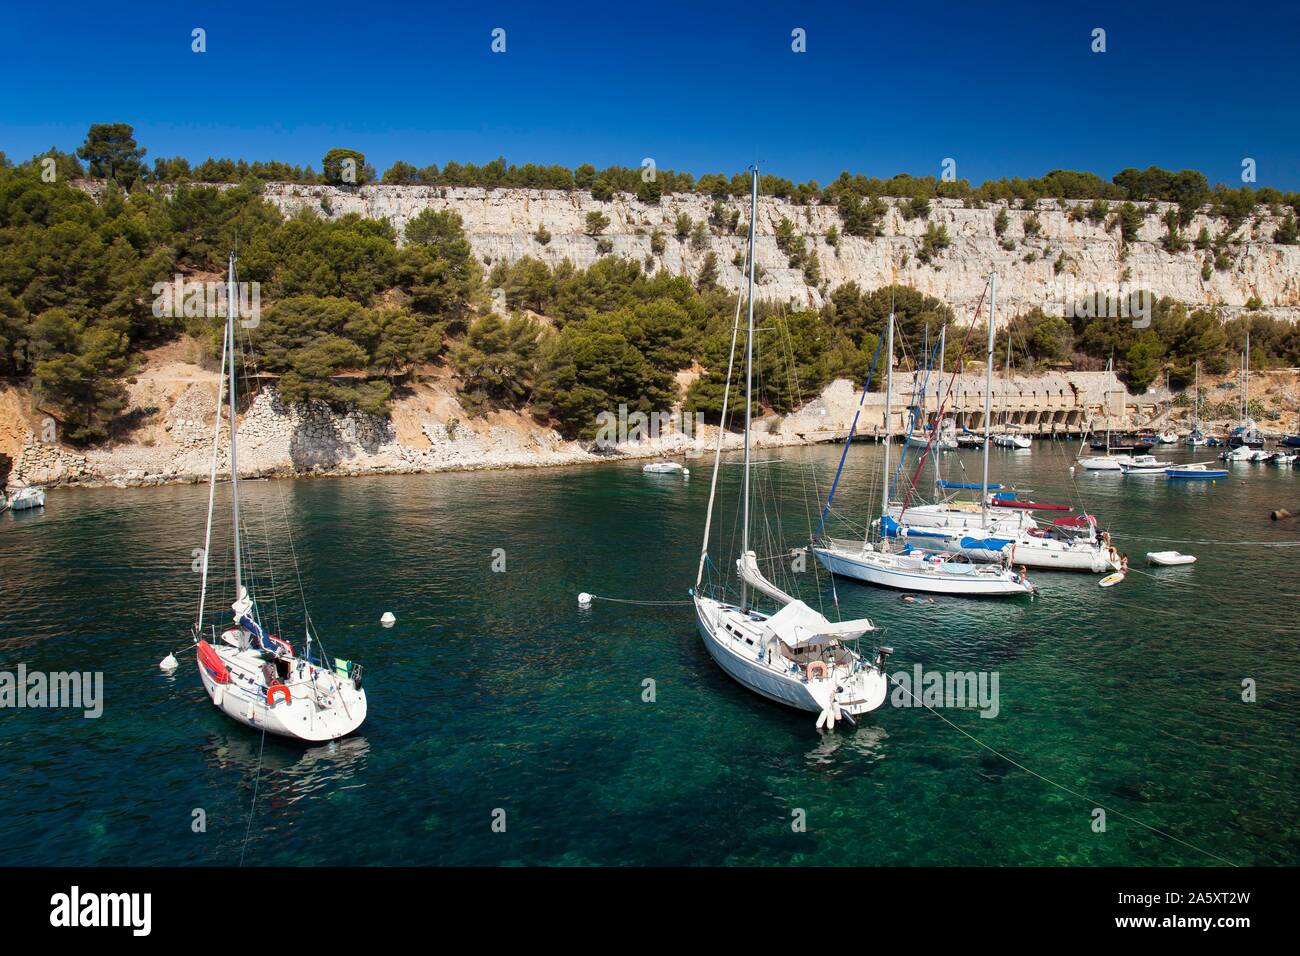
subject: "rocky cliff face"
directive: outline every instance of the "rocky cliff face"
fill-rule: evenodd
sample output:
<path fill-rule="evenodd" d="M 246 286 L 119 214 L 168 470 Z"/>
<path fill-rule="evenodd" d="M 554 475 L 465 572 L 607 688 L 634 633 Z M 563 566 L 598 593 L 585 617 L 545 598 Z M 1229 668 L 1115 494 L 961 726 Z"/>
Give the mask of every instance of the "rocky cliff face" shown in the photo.
<path fill-rule="evenodd" d="M 772 198 L 760 198 L 756 258 L 764 273 L 760 286 L 763 297 L 817 307 L 832 289 L 851 280 L 868 290 L 895 282 L 911 285 L 950 304 L 962 318 L 981 297 L 990 269 L 998 272 L 998 312 L 1001 319 L 1037 306 L 1057 313 L 1088 295 L 1121 296 L 1143 288 L 1194 305 L 1223 305 L 1226 317 L 1240 312 L 1253 296 L 1280 317 L 1300 319 L 1300 246 L 1278 246 L 1269 241 L 1279 221 L 1262 208 L 1236 232 L 1243 240 L 1233 248 L 1231 268 L 1201 277 L 1206 254 L 1192 249 L 1171 255 L 1162 248 L 1164 204 L 1146 216 L 1137 241 L 1124 246 L 1117 231 L 1068 215 L 1073 202 L 1044 200 L 1031 209 L 1014 209 L 1002 204 L 967 209 L 957 200 L 935 200 L 928 218 L 906 219 L 892 200 L 879 238 L 840 237 L 838 249 L 825 242 L 826 231 L 843 225 L 834 206 L 799 206 Z M 512 262 L 529 255 L 555 265 L 566 258 L 582 268 L 600 259 L 596 239 L 585 234 L 586 214 L 597 210 L 611 219 L 602 237 L 612 243 L 612 254 L 642 261 L 651 256 L 656 267 L 697 278 L 708 251 L 716 252 L 721 284 L 734 290 L 744 279 L 734 261 L 746 238 L 711 230 L 702 248 L 675 236 L 675 219 L 683 212 L 696 222 L 708 219 L 713 200 L 695 195 L 667 195 L 659 205 L 647 205 L 624 193 L 605 203 L 584 192 L 373 185 L 352 189 L 271 183 L 265 196 L 287 214 L 306 209 L 330 218 L 352 213 L 389 220 L 401 234 L 409 220 L 425 209 L 454 210 L 462 216 L 469 241 L 485 263 Z M 782 218 L 788 218 L 819 256 L 823 282 L 813 287 L 777 246 L 775 231 Z M 927 265 L 917 258 L 929 223 L 945 225 L 952 244 Z M 1212 236 L 1224 230 L 1224 222 L 1201 214 L 1183 233 L 1193 240 L 1204 224 Z M 651 232 L 661 230 L 666 243 L 661 255 L 651 255 Z M 1010 221 L 1002 237 L 995 234 L 994 221 L 1003 208 Z M 726 204 L 747 219 L 748 202 L 732 199 Z M 553 236 L 545 246 L 531 235 L 541 225 Z M 1031 214 L 1041 224 L 1035 236 L 1025 232 Z"/>

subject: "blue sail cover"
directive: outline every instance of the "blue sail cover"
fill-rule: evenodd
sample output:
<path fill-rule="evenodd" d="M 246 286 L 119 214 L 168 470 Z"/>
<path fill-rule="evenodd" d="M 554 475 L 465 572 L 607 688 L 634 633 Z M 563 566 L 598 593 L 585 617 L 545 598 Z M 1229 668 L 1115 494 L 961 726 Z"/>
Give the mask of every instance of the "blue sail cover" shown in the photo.
<path fill-rule="evenodd" d="M 1013 543 L 1010 539 L 963 537 L 960 541 L 961 548 L 968 550 L 984 550 L 996 552 L 1000 551 Z"/>
<path fill-rule="evenodd" d="M 944 480 L 940 480 L 936 483 L 938 487 L 950 489 L 978 490 L 984 487 L 981 483 L 976 483 L 953 482 Z M 986 487 L 991 491 L 999 490 L 1003 487 L 999 484 L 991 483 Z"/>
<path fill-rule="evenodd" d="M 240 617 L 239 625 L 252 635 L 254 646 L 261 650 L 274 653 L 280 650 L 281 646 L 270 638 L 256 622 L 252 619 L 251 615 L 246 614 Z"/>

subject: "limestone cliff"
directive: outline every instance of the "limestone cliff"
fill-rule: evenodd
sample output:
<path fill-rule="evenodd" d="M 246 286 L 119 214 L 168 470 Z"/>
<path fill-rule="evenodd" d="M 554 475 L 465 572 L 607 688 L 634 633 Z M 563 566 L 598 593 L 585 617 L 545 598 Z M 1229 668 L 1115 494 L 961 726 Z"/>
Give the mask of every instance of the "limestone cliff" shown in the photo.
<path fill-rule="evenodd" d="M 1275 245 L 1269 241 L 1279 221 L 1263 207 L 1238 230 L 1230 268 L 1201 278 L 1205 254 L 1194 249 L 1170 254 L 1161 247 L 1167 203 L 1146 215 L 1137 240 L 1124 246 L 1117 231 L 1068 214 L 1075 202 L 1042 199 L 1034 208 L 1016 209 L 1001 203 L 970 209 L 957 200 L 934 200 L 928 218 L 905 219 L 897 201 L 890 201 L 881 238 L 841 237 L 837 250 L 824 240 L 829 227 L 843 228 L 834 206 L 800 206 L 770 197 L 760 198 L 756 255 L 764 273 L 760 290 L 763 297 L 816 307 L 836 286 L 853 280 L 866 290 L 899 281 L 948 302 L 962 318 L 981 296 L 989 270 L 998 271 L 1000 319 L 1037 306 L 1055 312 L 1089 294 L 1118 296 L 1141 288 L 1194 305 L 1223 305 L 1226 317 L 1240 312 L 1253 296 L 1280 318 L 1300 319 L 1300 246 Z M 611 220 L 602 237 L 612 243 L 612 254 L 642 261 L 651 254 L 651 232 L 659 229 L 666 244 L 655 265 L 696 278 L 709 251 L 716 253 L 722 285 L 737 289 L 744 278 L 733 261 L 745 244 L 744 236 L 710 233 L 701 249 L 674 235 L 677 215 L 707 221 L 713 201 L 706 196 L 670 195 L 658 205 L 647 205 L 624 193 L 602 202 L 581 191 L 369 185 L 352 189 L 279 183 L 268 185 L 265 197 L 287 214 L 305 209 L 333 218 L 352 213 L 389 220 L 400 234 L 410 219 L 425 209 L 457 211 L 475 252 L 488 264 L 533 256 L 554 265 L 566 258 L 583 268 L 600 258 L 596 238 L 585 234 L 586 214 L 598 210 Z M 818 253 L 823 282 L 812 287 L 777 246 L 774 230 L 785 217 Z M 945 225 L 952 243 L 927 266 L 917 257 L 929 223 Z M 1224 222 L 1200 213 L 1183 234 L 1192 240 L 1204 224 L 1212 236 L 1224 230 Z M 1004 208 L 1010 222 L 1000 238 L 993 222 Z M 531 235 L 542 225 L 553 237 L 544 246 Z M 747 220 L 747 199 L 726 202 Z M 1031 215 L 1040 223 L 1036 236 L 1025 233 Z"/>

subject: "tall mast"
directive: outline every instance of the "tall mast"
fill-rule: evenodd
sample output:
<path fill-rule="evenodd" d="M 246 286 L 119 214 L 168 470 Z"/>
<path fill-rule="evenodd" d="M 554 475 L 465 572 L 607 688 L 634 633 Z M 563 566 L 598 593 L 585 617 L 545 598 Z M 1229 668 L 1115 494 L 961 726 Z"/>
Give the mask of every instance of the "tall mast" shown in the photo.
<path fill-rule="evenodd" d="M 886 390 L 884 432 L 884 464 L 882 480 L 882 501 L 881 508 L 882 530 L 884 518 L 888 513 L 892 415 L 893 364 L 894 351 L 893 347 L 895 318 L 892 308 L 888 318 L 887 339 Z"/>
<path fill-rule="evenodd" d="M 751 451 L 750 446 L 750 430 L 752 411 L 752 374 L 753 356 L 754 302 L 753 295 L 755 268 L 755 241 L 758 180 L 758 170 L 756 165 L 751 168 L 751 213 L 749 233 L 749 261 L 747 317 L 745 411 L 744 426 L 743 508 L 742 557 L 749 552 L 750 486 Z M 740 608 L 746 608 L 747 585 L 742 575 Z"/>
<path fill-rule="evenodd" d="M 236 407 L 235 356 L 236 345 L 235 322 L 236 299 L 235 288 L 235 258 L 232 252 L 229 261 L 227 300 L 227 313 L 229 368 L 230 451 L 231 489 L 233 524 L 235 595 L 237 602 L 242 596 L 242 574 L 240 544 L 239 500 L 238 491 L 236 433 Z"/>
<path fill-rule="evenodd" d="M 1249 372 L 1250 350 L 1250 334 L 1248 330 L 1246 334 L 1243 367 L 1244 372 L 1243 381 L 1243 422 L 1249 419 Z"/>
<path fill-rule="evenodd" d="M 1003 400 L 1004 410 L 1003 427 L 1004 431 L 1010 431 L 1009 414 L 1009 374 L 1011 358 L 1011 329 L 1009 324 L 1006 361 L 1004 373 Z"/>
<path fill-rule="evenodd" d="M 936 407 L 934 425 L 931 438 L 932 447 L 934 478 L 937 485 L 941 478 L 939 454 L 942 450 L 940 443 L 942 439 L 942 422 L 940 413 L 942 406 L 944 365 L 946 345 L 946 323 L 941 323 L 939 347 L 938 368 L 938 384 L 936 390 Z"/>
<path fill-rule="evenodd" d="M 988 509 L 987 505 L 990 431 L 990 422 L 992 406 L 993 358 L 995 343 L 996 289 L 996 273 L 992 273 L 990 280 L 990 311 L 988 327 L 986 365 L 987 363 L 984 414 L 984 432 L 983 465 L 981 485 L 981 526 L 988 527 Z"/>
<path fill-rule="evenodd" d="M 1200 369 L 1200 361 L 1198 357 L 1196 361 L 1194 393 L 1194 427 L 1199 428 L 1199 391 Z"/>

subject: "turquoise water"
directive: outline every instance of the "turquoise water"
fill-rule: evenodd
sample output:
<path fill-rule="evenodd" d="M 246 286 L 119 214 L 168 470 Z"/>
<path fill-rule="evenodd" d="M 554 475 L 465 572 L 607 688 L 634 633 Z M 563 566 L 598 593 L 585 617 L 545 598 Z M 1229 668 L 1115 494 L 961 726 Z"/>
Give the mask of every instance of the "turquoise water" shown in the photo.
<path fill-rule="evenodd" d="M 236 864 L 382 864 L 1075 864 L 1084 865 L 1295 864 L 1300 852 L 1297 695 L 1300 691 L 1300 550 L 1182 543 L 1193 539 L 1296 544 L 1300 526 L 1269 522 L 1269 509 L 1300 506 L 1300 473 L 1242 464 L 1217 485 L 1067 473 L 1069 448 L 1039 442 L 1032 453 L 993 452 L 995 475 L 1047 500 L 1081 500 L 1115 532 L 1139 572 L 1107 592 L 1090 576 L 1040 574 L 1038 601 L 902 603 L 896 594 L 838 582 L 844 616 L 871 616 L 896 651 L 890 668 L 997 671 L 1001 711 L 944 710 L 951 723 L 1080 798 L 1010 764 L 921 709 L 885 707 L 853 727 L 819 736 L 811 716 L 773 706 L 731 683 L 704 652 L 688 606 L 576 605 L 576 593 L 682 601 L 693 578 L 708 490 L 708 462 L 694 461 L 691 481 L 646 477 L 635 464 L 541 471 L 245 483 L 242 489 L 255 559 L 272 547 L 280 633 L 294 639 L 301 607 L 283 527 L 291 525 L 308 602 L 331 653 L 365 663 L 371 716 L 356 737 L 311 750 L 267 739 L 258 775 L 261 736 L 226 719 L 208 704 L 189 654 L 173 677 L 155 666 L 168 651 L 184 646 L 199 592 L 190 552 L 201 543 L 205 487 L 51 491 L 45 513 L 0 517 L 0 669 L 103 671 L 106 701 L 100 720 L 58 710 L 0 710 L 0 864 Z M 764 452 L 790 547 L 807 521 L 804 488 L 829 483 L 838 448 Z M 879 448 L 854 447 L 838 507 L 851 514 L 866 509 Z M 1200 556 L 1193 568 L 1147 569 L 1143 554 L 1174 547 Z M 948 476 L 978 478 L 978 452 L 949 454 Z M 805 599 L 831 601 L 830 584 L 808 576 Z M 1093 807 L 1111 807 L 1105 833 L 1093 832 Z M 1257 682 L 1258 702 L 1241 702 L 1242 679 Z M 792 811 L 804 810 L 807 832 L 792 830 Z M 195 809 L 205 811 L 207 832 L 192 832 Z M 505 549 L 506 571 L 492 571 L 495 548 Z M 655 702 L 641 700 L 645 679 L 655 680 Z M 1122 812 L 1193 846 L 1151 833 Z M 505 810 L 505 832 L 492 831 L 495 810 Z M 377 624 L 386 609 L 399 618 L 391 630 Z M 214 568 L 226 540 L 219 526 Z"/>

